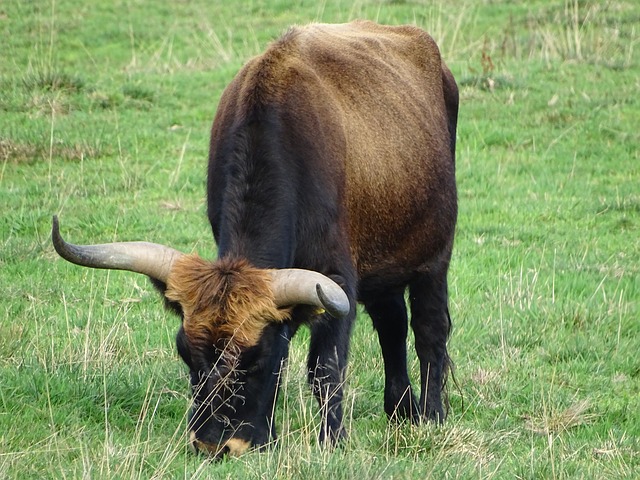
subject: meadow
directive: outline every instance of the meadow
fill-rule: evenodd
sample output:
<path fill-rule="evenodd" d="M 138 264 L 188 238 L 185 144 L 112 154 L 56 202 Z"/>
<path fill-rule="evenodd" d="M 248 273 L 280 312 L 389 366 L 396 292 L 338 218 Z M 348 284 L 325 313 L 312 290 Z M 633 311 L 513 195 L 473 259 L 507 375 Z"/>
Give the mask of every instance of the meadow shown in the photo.
<path fill-rule="evenodd" d="M 266 478 L 270 479 L 567 478 L 637 478 L 640 466 L 640 9 L 634 0 L 513 1 L 509 0 L 359 0 L 117 1 L 9 0 L 0 6 L 0 478 Z M 276 411 L 280 439 L 274 448 L 216 462 L 191 454 L 186 441 L 186 419 L 190 398 L 187 370 L 176 355 L 174 339 L 180 321 L 167 312 L 146 278 L 134 274 L 83 269 L 57 258 L 50 241 L 51 216 L 58 214 L 64 236 L 75 244 L 146 239 L 215 259 L 215 248 L 203 208 L 209 128 L 222 90 L 246 61 L 293 24 L 348 21 L 357 18 L 422 26 L 435 38 L 460 87 L 457 169 L 460 211 L 450 278 L 450 307 L 454 326 L 449 346 L 456 368 L 449 392 L 451 409 L 443 427 L 389 423 L 382 409 L 383 371 L 377 340 L 366 313 L 359 313 L 352 343 L 346 398 L 348 440 L 333 452 L 317 446 L 318 410 L 305 382 L 306 329 L 293 339 L 291 356 Z M 418 363 L 409 349 L 413 379 L 418 376 Z"/>

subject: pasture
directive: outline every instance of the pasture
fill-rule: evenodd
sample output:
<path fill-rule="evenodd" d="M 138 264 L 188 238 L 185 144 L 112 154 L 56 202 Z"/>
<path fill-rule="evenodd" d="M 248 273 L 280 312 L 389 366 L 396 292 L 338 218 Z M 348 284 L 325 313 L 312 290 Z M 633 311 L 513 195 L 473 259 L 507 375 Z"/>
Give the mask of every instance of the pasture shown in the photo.
<path fill-rule="evenodd" d="M 508 1 L 337 0 L 131 1 L 10 0 L 0 4 L 0 478 L 337 478 L 637 478 L 640 464 L 640 9 L 634 0 Z M 82 269 L 57 258 L 50 241 L 51 216 L 59 215 L 63 235 L 75 244 L 146 239 L 214 259 L 215 251 L 204 208 L 208 132 L 222 90 L 245 61 L 294 23 L 348 21 L 355 18 L 420 25 L 435 37 L 460 87 L 457 170 L 460 212 L 450 276 L 450 307 L 454 326 L 449 346 L 457 371 L 449 383 L 450 413 L 445 426 L 389 424 L 382 408 L 383 370 L 378 344 L 366 314 L 360 312 L 353 337 L 346 395 L 348 441 L 332 452 L 317 447 L 318 410 L 305 381 L 306 329 L 295 338 L 276 414 L 280 438 L 275 448 L 213 463 L 190 452 L 185 435 L 190 396 L 186 367 L 180 362 L 173 343 L 178 324 L 145 278 L 131 273 Z M 413 379 L 419 366 L 410 348 Z"/>

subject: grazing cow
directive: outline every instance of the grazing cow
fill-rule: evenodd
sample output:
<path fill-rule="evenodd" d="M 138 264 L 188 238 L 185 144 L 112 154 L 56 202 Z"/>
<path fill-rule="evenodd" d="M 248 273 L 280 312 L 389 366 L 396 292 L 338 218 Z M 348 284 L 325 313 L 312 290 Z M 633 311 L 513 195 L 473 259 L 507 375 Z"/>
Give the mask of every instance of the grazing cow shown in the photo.
<path fill-rule="evenodd" d="M 341 25 L 316 24 L 293 28 L 245 65 L 223 93 L 211 131 L 207 192 L 208 215 L 218 248 L 218 259 L 212 262 L 156 244 L 137 242 L 79 246 L 62 241 L 55 217 L 52 238 L 59 254 L 73 263 L 96 268 L 122 269 L 147 274 L 165 297 L 167 305 L 183 318 L 177 337 L 177 350 L 189 368 L 194 402 L 188 425 L 195 448 L 215 455 L 240 453 L 275 439 L 273 412 L 282 366 L 288 355 L 288 342 L 302 323 L 311 329 L 307 376 L 319 404 L 322 418 L 320 441 L 335 442 L 344 436 L 342 398 L 349 341 L 357 300 L 364 305 L 378 334 L 385 368 L 384 409 L 390 417 L 444 421 L 443 390 L 449 363 L 446 344 L 451 325 L 448 309 L 447 277 L 457 213 L 454 157 L 459 90 L 430 35 L 412 26 L 391 27 L 360 21 Z M 406 345 L 408 321 L 404 295 L 407 286 L 417 354 L 420 362 L 420 398 L 416 401 L 407 372 Z"/>

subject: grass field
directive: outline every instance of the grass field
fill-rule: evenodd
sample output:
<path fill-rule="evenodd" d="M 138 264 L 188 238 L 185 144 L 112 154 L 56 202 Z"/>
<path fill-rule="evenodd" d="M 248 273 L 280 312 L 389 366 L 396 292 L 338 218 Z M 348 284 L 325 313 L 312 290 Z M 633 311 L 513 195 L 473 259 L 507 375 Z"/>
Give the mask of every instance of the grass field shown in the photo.
<path fill-rule="evenodd" d="M 640 467 L 640 9 L 634 0 L 577 0 L 564 2 L 357 0 L 125 1 L 13 0 L 0 3 L 0 470 L 0 478 L 386 478 L 637 478 Z M 317 447 L 318 411 L 303 378 L 307 331 L 296 336 L 277 412 L 280 441 L 272 450 L 213 463 L 190 453 L 185 437 L 189 392 L 187 374 L 173 347 L 179 321 L 167 313 L 146 279 L 134 274 L 83 269 L 59 260 L 50 243 L 51 215 L 59 214 L 64 236 L 75 243 L 146 239 L 214 258 L 216 250 L 203 212 L 208 131 L 222 90 L 243 63 L 292 23 L 341 22 L 363 17 L 390 24 L 415 23 L 433 33 L 461 89 L 457 168 L 460 214 L 450 280 L 453 331 L 449 348 L 458 368 L 450 390 L 451 412 L 445 427 L 389 425 L 382 409 L 382 359 L 368 317 L 360 313 L 353 340 L 346 400 L 349 441 L 333 452 Z M 411 351 L 412 375 L 417 376 L 418 365 Z"/>

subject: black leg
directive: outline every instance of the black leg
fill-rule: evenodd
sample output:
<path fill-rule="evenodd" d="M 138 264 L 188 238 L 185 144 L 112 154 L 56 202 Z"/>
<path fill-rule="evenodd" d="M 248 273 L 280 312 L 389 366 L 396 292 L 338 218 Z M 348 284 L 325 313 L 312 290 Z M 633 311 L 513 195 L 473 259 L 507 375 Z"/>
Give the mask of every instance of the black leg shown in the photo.
<path fill-rule="evenodd" d="M 437 274 L 431 273 L 422 275 L 410 284 L 411 322 L 415 337 L 415 347 L 420 362 L 421 384 L 420 407 L 424 418 L 438 422 L 443 422 L 445 418 L 445 412 L 443 407 L 442 394 L 449 365 L 449 359 L 446 346 L 447 339 L 451 328 L 451 323 L 448 308 L 448 299 L 446 273 L 446 267 L 443 272 Z"/>
<path fill-rule="evenodd" d="M 273 444 L 277 439 L 277 434 L 275 426 L 274 416 L 277 400 L 280 390 L 283 368 L 289 355 L 289 345 L 296 329 L 289 324 L 284 324 L 273 327 L 276 332 L 275 339 L 270 343 L 273 345 L 282 344 L 282 357 L 274 366 L 271 375 L 274 380 L 273 393 L 269 395 L 271 400 L 267 403 L 268 409 L 265 419 L 266 423 L 266 427 L 265 431 L 269 434 L 268 442 Z M 266 444 L 267 440 L 262 443 Z"/>
<path fill-rule="evenodd" d="M 349 314 L 344 319 L 337 319 L 325 314 L 311 323 L 311 335 L 308 362 L 308 379 L 315 397 L 319 403 L 322 421 L 319 439 L 321 444 L 328 442 L 334 444 L 346 436 L 343 425 L 343 409 L 342 405 L 344 380 L 346 371 L 350 338 L 353 322 L 355 318 L 355 288 L 349 285 L 355 285 L 355 279 L 345 280 L 344 276 L 332 275 L 331 278 L 339 284 L 345 291 L 350 299 L 351 307 Z"/>
<path fill-rule="evenodd" d="M 383 356 L 385 373 L 384 406 L 385 411 L 389 417 L 399 419 L 410 419 L 417 422 L 419 416 L 419 411 L 417 403 L 413 394 L 407 370 L 407 354 L 406 341 L 408 328 L 406 308 L 403 291 L 388 295 L 368 295 L 363 301 L 377 332 Z"/>

